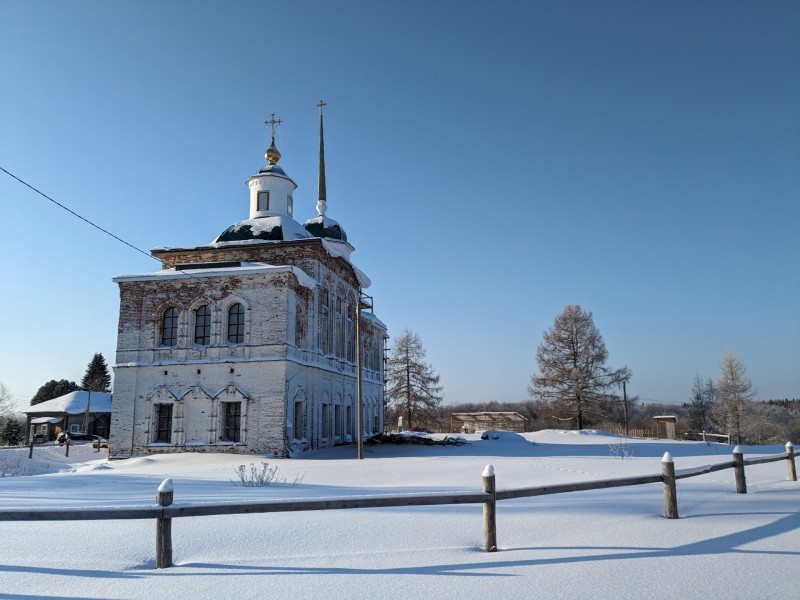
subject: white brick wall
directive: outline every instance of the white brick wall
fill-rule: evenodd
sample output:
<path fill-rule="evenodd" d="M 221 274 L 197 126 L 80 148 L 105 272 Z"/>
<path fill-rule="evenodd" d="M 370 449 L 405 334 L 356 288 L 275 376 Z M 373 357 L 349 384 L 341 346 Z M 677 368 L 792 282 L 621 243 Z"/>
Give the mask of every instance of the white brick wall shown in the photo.
<path fill-rule="evenodd" d="M 311 292 L 299 286 L 296 277 L 289 272 L 263 273 L 204 277 L 200 272 L 191 278 L 142 281 L 120 281 L 120 315 L 110 445 L 112 459 L 151 452 L 180 451 L 221 451 L 285 455 L 296 436 L 295 401 L 303 401 L 305 428 L 299 447 L 314 448 L 344 442 L 348 433 L 355 438 L 356 406 L 356 368 L 342 357 L 324 356 L 319 352 L 318 288 Z M 355 278 L 324 253 L 312 261 L 314 248 L 299 247 L 297 261 L 311 277 L 345 293 L 357 294 Z M 365 409 L 364 430 L 371 431 L 376 416 L 382 429 L 382 359 L 381 370 L 364 371 L 363 394 Z M 242 401 L 241 444 L 220 444 L 220 403 L 226 400 Z M 173 404 L 172 445 L 154 444 L 154 403 Z M 241 302 L 246 308 L 244 345 L 227 344 L 227 309 L 233 302 Z M 179 309 L 178 340 L 176 347 L 160 347 L 161 316 L 170 305 Z M 211 342 L 205 347 L 194 346 L 194 310 L 205 303 L 211 308 Z M 307 296 L 307 348 L 295 348 L 295 304 L 297 295 Z M 382 351 L 382 331 L 371 323 L 364 331 Z M 227 255 L 241 250 L 218 249 L 213 259 L 219 261 L 237 259 Z M 329 433 L 322 431 L 323 404 L 329 405 Z M 292 259 L 291 248 L 270 247 L 280 250 L 282 260 Z M 337 436 L 334 416 L 338 404 L 341 423 Z M 351 425 L 344 423 L 350 406 Z"/>

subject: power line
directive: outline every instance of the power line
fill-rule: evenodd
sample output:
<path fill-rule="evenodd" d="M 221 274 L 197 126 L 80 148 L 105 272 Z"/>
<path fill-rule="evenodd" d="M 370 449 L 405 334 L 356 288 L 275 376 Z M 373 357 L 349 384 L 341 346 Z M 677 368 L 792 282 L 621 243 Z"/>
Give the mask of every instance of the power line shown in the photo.
<path fill-rule="evenodd" d="M 154 260 L 160 260 L 147 252 L 121 238 L 62 204 L 27 182 L 18 177 L 1 166 L 0 170 L 43 197 L 79 219 L 138 252 Z"/>
<path fill-rule="evenodd" d="M 34 186 L 18 177 L 1 166 L 0 170 L 43 197 L 81 220 L 134 250 L 148 257 L 161 263 L 160 259 L 130 243 L 74 211 L 46 194 Z M 200 280 L 201 278 L 175 266 L 175 271 L 181 273 L 191 279 L 195 279 Z M 269 308 L 255 297 L 250 301 L 254 305 L 260 306 L 263 308 Z"/>
<path fill-rule="evenodd" d="M 4 168 L 0 165 L 1 170 L 11 177 L 35 192 L 81 220 L 134 250 L 148 257 L 161 263 L 161 260 L 149 253 L 128 242 L 79 214 L 15 175 Z M 175 265 L 174 270 L 192 279 L 200 280 L 201 278 L 176 266 Z M 269 309 L 267 305 L 263 303 L 257 298 L 253 298 L 249 301 L 254 305 Z"/>
<path fill-rule="evenodd" d="M 27 187 L 71 214 L 76 217 L 136 251 L 148 257 L 161 263 L 161 260 L 149 253 L 128 242 L 67 207 L 4 168 L 0 165 L 0 170 Z M 200 280 L 201 278 L 176 266 L 173 267 L 175 271 L 181 273 L 191 279 L 195 279 Z M 253 298 L 249 301 L 254 305 L 270 310 L 268 306 L 257 298 Z"/>

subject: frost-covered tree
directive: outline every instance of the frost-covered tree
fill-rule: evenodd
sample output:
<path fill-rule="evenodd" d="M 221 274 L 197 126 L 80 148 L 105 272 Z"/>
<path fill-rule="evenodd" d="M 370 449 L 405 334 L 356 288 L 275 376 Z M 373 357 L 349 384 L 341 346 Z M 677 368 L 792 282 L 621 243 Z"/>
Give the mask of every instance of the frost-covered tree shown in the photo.
<path fill-rule="evenodd" d="M 436 409 L 443 399 L 440 378 L 431 365 L 425 361 L 426 353 L 420 338 L 417 334 L 406 329 L 394 341 L 391 356 L 387 362 L 385 375 L 387 379 L 385 396 L 391 410 L 398 414 L 405 415 L 407 428 L 430 424 L 436 420 Z"/>
<path fill-rule="evenodd" d="M 540 373 L 532 375 L 529 392 L 532 398 L 549 402 L 564 420 L 574 420 L 577 429 L 582 429 L 588 418 L 602 417 L 618 399 L 614 392 L 622 382 L 630 379 L 631 373 L 627 366 L 616 370 L 606 366 L 608 355 L 602 336 L 593 321 L 592 313 L 584 311 L 577 305 L 567 305 L 555 319 L 550 329 L 544 332 L 542 343 L 537 347 L 536 358 Z"/>
<path fill-rule="evenodd" d="M 741 443 L 741 439 L 745 428 L 750 406 L 755 394 L 751 380 L 746 375 L 744 366 L 729 347 L 720 365 L 720 376 L 716 384 L 718 399 L 716 410 L 717 421 L 735 438 L 737 444 Z"/>
<path fill-rule="evenodd" d="M 695 378 L 691 391 L 690 402 L 683 405 L 688 411 L 689 419 L 688 428 L 694 431 L 707 431 L 711 428 L 713 410 L 716 399 L 716 390 L 713 380 L 709 379 L 704 382 L 698 373 Z"/>
<path fill-rule="evenodd" d="M 10 415 L 14 410 L 14 400 L 11 391 L 0 381 L 0 417 Z"/>
<path fill-rule="evenodd" d="M 80 386 L 82 390 L 91 391 L 106 392 L 110 390 L 111 381 L 111 377 L 105 360 L 101 353 L 95 353 L 88 365 Z"/>
<path fill-rule="evenodd" d="M 74 382 L 63 379 L 58 381 L 51 380 L 41 386 L 37 392 L 31 400 L 30 404 L 35 405 L 64 395 L 74 391 L 77 391 L 81 388 Z"/>

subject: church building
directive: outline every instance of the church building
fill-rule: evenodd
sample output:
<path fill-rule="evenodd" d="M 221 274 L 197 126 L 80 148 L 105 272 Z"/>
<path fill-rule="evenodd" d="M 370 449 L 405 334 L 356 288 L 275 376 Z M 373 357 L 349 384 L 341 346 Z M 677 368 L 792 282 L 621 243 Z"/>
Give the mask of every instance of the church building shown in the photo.
<path fill-rule="evenodd" d="M 371 300 L 363 291 L 371 282 L 349 259 L 354 249 L 340 224 L 326 215 L 327 206 L 325 177 L 322 101 L 320 105 L 320 137 L 317 215 L 301 224 L 294 219 L 294 193 L 297 185 L 278 164 L 281 156 L 275 144 L 275 126 L 281 122 L 273 117 L 268 123 L 272 129 L 271 144 L 265 155 L 267 164 L 249 178 L 249 218 L 230 225 L 208 245 L 179 248 L 155 248 L 150 253 L 162 262 L 162 269 L 153 273 L 114 277 L 121 293 L 110 441 L 110 458 L 122 458 L 154 452 L 219 451 L 287 456 L 300 451 L 355 442 L 359 420 L 365 434 L 383 430 L 383 353 L 386 327 L 371 311 Z M 359 384 L 363 411 L 358 419 Z"/>

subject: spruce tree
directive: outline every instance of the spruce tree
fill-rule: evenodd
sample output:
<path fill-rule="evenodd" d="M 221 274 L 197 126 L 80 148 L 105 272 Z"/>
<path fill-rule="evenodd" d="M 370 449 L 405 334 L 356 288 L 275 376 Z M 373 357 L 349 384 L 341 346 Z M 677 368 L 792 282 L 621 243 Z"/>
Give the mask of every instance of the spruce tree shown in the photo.
<path fill-rule="evenodd" d="M 88 365 L 84 376 L 81 382 L 81 389 L 88 391 L 108 392 L 110 389 L 111 379 L 106 362 L 101 353 L 95 353 Z"/>
<path fill-rule="evenodd" d="M 714 411 L 716 396 L 716 389 L 714 383 L 710 379 L 704 382 L 698 374 L 695 378 L 691 392 L 691 401 L 682 405 L 687 409 L 689 416 L 689 427 L 692 431 L 701 432 L 705 432 L 710 431 L 713 412 Z"/>
<path fill-rule="evenodd" d="M 19 445 L 22 441 L 22 425 L 16 418 L 10 417 L 6 419 L 6 420 L 2 428 L 0 428 L 0 445 L 13 446 Z"/>

